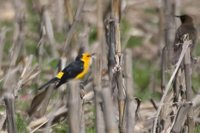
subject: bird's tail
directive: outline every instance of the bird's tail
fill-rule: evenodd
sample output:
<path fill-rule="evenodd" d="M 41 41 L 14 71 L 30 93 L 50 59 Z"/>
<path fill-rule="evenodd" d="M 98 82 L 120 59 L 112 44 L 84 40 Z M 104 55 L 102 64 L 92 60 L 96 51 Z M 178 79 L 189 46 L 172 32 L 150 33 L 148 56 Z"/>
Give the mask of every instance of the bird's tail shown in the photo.
<path fill-rule="evenodd" d="M 40 90 L 43 88 L 46 88 L 47 87 L 51 84 L 56 82 L 60 80 L 59 79 L 55 77 L 55 78 L 52 79 L 37 89 Z"/>

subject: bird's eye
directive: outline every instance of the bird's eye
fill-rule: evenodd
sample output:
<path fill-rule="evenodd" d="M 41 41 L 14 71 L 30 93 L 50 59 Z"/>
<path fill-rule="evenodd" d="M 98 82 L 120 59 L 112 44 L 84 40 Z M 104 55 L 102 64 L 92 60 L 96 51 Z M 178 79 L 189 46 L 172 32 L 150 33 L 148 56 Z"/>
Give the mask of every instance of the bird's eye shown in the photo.
<path fill-rule="evenodd" d="M 87 57 L 90 57 L 90 55 L 87 55 Z"/>

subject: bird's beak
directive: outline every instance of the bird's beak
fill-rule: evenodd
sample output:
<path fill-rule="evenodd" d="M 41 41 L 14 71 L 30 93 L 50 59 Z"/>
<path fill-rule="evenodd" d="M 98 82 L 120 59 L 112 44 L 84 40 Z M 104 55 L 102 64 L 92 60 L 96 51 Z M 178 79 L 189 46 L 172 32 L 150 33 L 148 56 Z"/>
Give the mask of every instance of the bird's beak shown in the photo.
<path fill-rule="evenodd" d="M 180 16 L 173 16 L 176 17 L 180 18 Z"/>
<path fill-rule="evenodd" d="M 93 57 L 97 54 L 93 53 L 92 52 L 91 57 Z"/>
<path fill-rule="evenodd" d="M 92 59 L 95 59 L 96 57 L 96 53 L 92 53 L 91 55 Z"/>

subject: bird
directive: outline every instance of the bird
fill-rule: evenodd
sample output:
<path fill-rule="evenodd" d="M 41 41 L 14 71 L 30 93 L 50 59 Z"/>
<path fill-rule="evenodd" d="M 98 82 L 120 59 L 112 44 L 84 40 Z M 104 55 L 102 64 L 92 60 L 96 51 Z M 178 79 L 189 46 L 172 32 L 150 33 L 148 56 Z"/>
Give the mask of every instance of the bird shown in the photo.
<path fill-rule="evenodd" d="M 197 39 L 197 31 L 195 27 L 194 28 L 193 18 L 190 16 L 186 14 L 178 16 L 175 17 L 177 17 L 180 19 L 181 23 L 181 24 L 176 31 L 175 36 L 173 47 L 174 49 L 174 63 L 176 63 L 178 61 L 180 54 L 182 50 L 182 46 L 184 41 L 183 41 L 185 33 L 189 35 L 189 39 L 192 41 L 192 45 L 190 46 L 191 50 L 191 56 L 192 58 L 192 53 L 194 49 Z"/>
<path fill-rule="evenodd" d="M 174 16 L 179 18 L 181 22 L 181 24 L 176 31 L 175 36 L 173 47 L 174 53 L 174 57 L 172 61 L 173 64 L 176 64 L 179 59 L 182 49 L 182 48 L 184 41 L 185 35 L 188 35 L 189 40 L 193 41 L 191 42 L 193 43 L 189 46 L 190 48 L 190 54 L 192 62 L 194 61 L 193 58 L 192 54 L 195 46 L 196 45 L 197 37 L 197 31 L 195 27 L 193 22 L 193 18 L 190 16 L 186 14 L 182 14 L 184 15 L 176 16 Z M 173 83 L 174 98 L 174 102 L 177 102 L 178 100 L 179 95 L 183 94 L 182 93 L 182 85 L 178 86 L 177 85 L 178 77 L 177 79 L 178 73 L 175 75 L 175 79 Z M 184 70 L 184 65 L 182 62 L 178 70 Z"/>
<path fill-rule="evenodd" d="M 42 85 L 42 86 L 37 89 L 40 90 L 43 88 L 47 88 L 50 84 L 55 83 L 55 89 L 59 88 L 62 85 L 72 79 L 76 79 L 78 80 L 83 78 L 89 71 L 90 66 L 92 63 L 92 58 L 93 58 L 95 54 L 90 54 L 86 52 L 85 53 L 79 54 L 73 62 L 72 62 L 68 65 L 61 71 L 57 73 L 57 75 L 46 83 Z"/>

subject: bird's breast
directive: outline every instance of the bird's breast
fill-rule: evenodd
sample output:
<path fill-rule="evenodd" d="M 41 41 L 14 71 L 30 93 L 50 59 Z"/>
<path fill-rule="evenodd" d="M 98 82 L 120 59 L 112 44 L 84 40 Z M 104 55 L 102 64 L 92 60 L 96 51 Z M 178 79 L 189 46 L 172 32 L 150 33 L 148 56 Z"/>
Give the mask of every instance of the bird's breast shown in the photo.
<path fill-rule="evenodd" d="M 81 79 L 88 73 L 90 65 L 90 62 L 84 62 L 83 69 L 83 71 L 76 76 L 75 79 Z"/>

